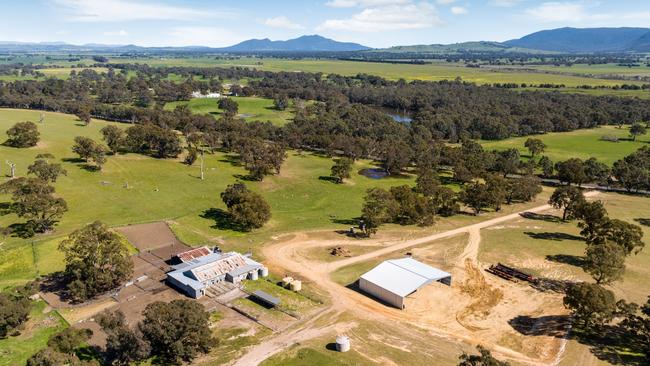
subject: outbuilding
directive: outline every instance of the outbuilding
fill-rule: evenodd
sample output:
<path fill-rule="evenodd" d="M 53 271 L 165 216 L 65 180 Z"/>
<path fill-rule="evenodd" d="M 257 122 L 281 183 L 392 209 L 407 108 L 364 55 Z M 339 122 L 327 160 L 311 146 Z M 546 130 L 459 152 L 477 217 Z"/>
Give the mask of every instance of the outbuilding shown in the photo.
<path fill-rule="evenodd" d="M 206 294 L 208 287 L 224 282 L 228 282 L 238 284 L 245 279 L 250 279 L 255 280 L 260 276 L 264 277 L 268 274 L 268 270 L 261 264 L 244 255 L 234 252 L 223 253 L 219 252 L 213 252 L 209 254 L 190 259 L 188 261 L 172 266 L 173 270 L 167 273 L 167 282 L 171 285 L 187 295 L 194 298 L 199 298 Z"/>
<path fill-rule="evenodd" d="M 358 284 L 360 289 L 364 292 L 388 304 L 400 309 L 404 309 L 404 299 L 421 288 L 435 281 L 451 286 L 451 274 L 418 261 L 412 258 L 408 257 L 407 258 L 388 260 L 383 262 L 371 270 L 360 277 Z"/>

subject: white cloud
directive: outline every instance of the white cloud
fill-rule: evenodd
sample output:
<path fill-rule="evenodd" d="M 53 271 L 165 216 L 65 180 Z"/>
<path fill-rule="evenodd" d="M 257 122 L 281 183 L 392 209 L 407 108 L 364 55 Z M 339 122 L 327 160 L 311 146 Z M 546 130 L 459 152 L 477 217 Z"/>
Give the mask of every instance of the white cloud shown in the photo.
<path fill-rule="evenodd" d="M 591 26 L 620 26 L 621 19 L 630 20 L 647 20 L 650 15 L 649 12 L 608 13 L 608 14 L 590 12 L 588 8 L 581 2 L 545 2 L 539 6 L 527 9 L 526 14 L 538 21 L 545 23 L 582 23 Z M 593 7 L 597 7 L 599 3 L 592 3 Z"/>
<path fill-rule="evenodd" d="M 451 9 L 451 13 L 455 15 L 458 15 L 467 14 L 468 10 L 464 7 L 457 6 L 453 6 Z"/>
<path fill-rule="evenodd" d="M 373 7 L 380 6 L 395 5 L 406 4 L 410 2 L 410 0 L 333 0 L 326 3 L 327 6 L 339 8 L 364 7 Z"/>
<path fill-rule="evenodd" d="M 190 20 L 232 16 L 232 13 L 220 12 L 213 12 L 186 7 L 158 4 L 151 2 L 139 0 L 51 0 L 54 4 L 63 8 L 68 14 L 70 20 L 85 22 L 118 22 L 140 20 Z"/>
<path fill-rule="evenodd" d="M 103 32 L 104 35 L 109 36 L 127 36 L 128 34 L 129 33 L 124 30 L 122 29 L 123 30 L 115 31 L 107 31 Z"/>
<path fill-rule="evenodd" d="M 583 5 L 578 3 L 564 2 L 546 2 L 536 7 L 525 10 L 527 14 L 539 21 L 548 23 L 559 22 L 579 22 L 589 17 Z"/>
<path fill-rule="evenodd" d="M 448 5 L 453 3 L 457 1 L 455 0 L 437 0 L 437 3 L 441 5 Z"/>
<path fill-rule="evenodd" d="M 524 0 L 492 0 L 490 3 L 491 5 L 499 7 L 512 7 L 517 5 L 523 1 Z"/>
<path fill-rule="evenodd" d="M 268 26 L 278 28 L 293 29 L 297 30 L 298 29 L 305 29 L 302 25 L 292 22 L 291 20 L 284 16 L 276 16 L 278 17 L 269 18 L 264 21 L 264 24 Z"/>
<path fill-rule="evenodd" d="M 329 19 L 322 23 L 317 29 L 320 30 L 342 30 L 360 32 L 376 32 L 394 30 L 419 29 L 428 28 L 443 24 L 434 6 L 425 2 L 416 4 L 410 3 L 402 5 L 390 5 L 366 8 L 349 18 L 345 19 Z"/>
<path fill-rule="evenodd" d="M 165 41 L 165 45 L 184 46 L 209 46 L 216 47 L 229 46 L 235 44 L 244 40 L 244 38 L 227 29 L 216 27 L 186 26 L 181 27 L 176 27 L 167 35 L 171 38 Z"/>

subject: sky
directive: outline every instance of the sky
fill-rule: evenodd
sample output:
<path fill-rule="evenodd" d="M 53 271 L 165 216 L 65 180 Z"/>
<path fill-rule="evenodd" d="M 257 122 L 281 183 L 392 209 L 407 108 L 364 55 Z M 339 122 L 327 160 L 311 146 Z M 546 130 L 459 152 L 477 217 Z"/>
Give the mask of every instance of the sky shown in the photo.
<path fill-rule="evenodd" d="M 197 45 L 218 47 L 227 46 L 252 38 L 288 39 L 307 34 L 316 34 L 342 41 L 350 41 L 377 48 L 401 45 L 448 43 L 483 40 L 500 41 L 517 38 L 536 31 L 561 27 L 650 27 L 650 0 L 576 0 L 554 1 L 516 0 L 242 0 L 235 1 L 215 0 L 26 0 L 0 0 L 3 17 L 0 27 L 0 41 L 90 43 L 150 46 L 180 46 Z"/>

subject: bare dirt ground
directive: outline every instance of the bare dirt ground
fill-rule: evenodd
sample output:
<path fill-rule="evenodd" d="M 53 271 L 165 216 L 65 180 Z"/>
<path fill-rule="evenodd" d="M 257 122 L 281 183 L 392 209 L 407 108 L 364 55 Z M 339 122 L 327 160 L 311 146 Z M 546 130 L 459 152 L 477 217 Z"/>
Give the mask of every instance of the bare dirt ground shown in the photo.
<path fill-rule="evenodd" d="M 114 229 L 122 234 L 141 252 L 152 251 L 152 250 L 167 247 L 177 247 L 180 249 L 177 253 L 188 249 L 190 249 L 179 240 L 176 237 L 165 222 L 156 222 L 152 223 L 124 226 Z"/>
<path fill-rule="evenodd" d="M 443 232 L 406 240 L 394 239 L 367 239 L 365 245 L 377 245 L 380 249 L 357 256 L 330 262 L 319 262 L 304 257 L 306 249 L 342 245 L 342 239 L 322 239 L 315 233 L 298 233 L 279 238 L 277 243 L 264 248 L 267 266 L 278 272 L 290 271 L 316 284 L 330 295 L 331 303 L 328 309 L 331 319 L 344 312 L 349 312 L 361 319 L 394 323 L 401 328 L 413 326 L 426 329 L 431 335 L 471 344 L 482 344 L 503 358 L 527 365 L 547 365 L 556 363 L 563 348 L 562 337 L 526 336 L 514 330 L 511 321 L 520 316 L 538 318 L 544 315 L 566 314 L 558 294 L 552 293 L 543 293 L 523 284 L 511 283 L 492 276 L 484 276 L 483 265 L 477 260 L 480 243 L 480 230 L 520 218 L 523 212 L 536 213 L 552 209 L 548 204 Z M 422 289 L 407 299 L 405 311 L 387 307 L 358 292 L 340 285 L 331 280 L 330 274 L 340 268 L 464 233 L 469 233 L 468 243 L 460 256 L 456 258 L 452 273 L 454 281 L 451 288 L 441 284 L 434 284 Z M 314 329 L 322 329 L 313 326 L 311 319 L 299 327 L 252 348 L 249 353 L 238 361 L 237 365 L 254 365 L 294 343 L 299 342 Z M 593 196 L 598 192 L 589 192 L 587 196 Z M 538 324 L 529 324 L 533 329 Z"/>
<path fill-rule="evenodd" d="M 337 323 L 323 326 L 313 324 L 319 319 L 326 316 L 332 316 L 331 312 L 323 312 L 303 324 L 301 327 L 293 328 L 254 347 L 234 363 L 235 366 L 244 366 L 257 365 L 266 359 L 296 343 L 296 340 L 303 342 L 329 334 L 337 334 L 346 332 L 354 327 L 355 323 Z"/>

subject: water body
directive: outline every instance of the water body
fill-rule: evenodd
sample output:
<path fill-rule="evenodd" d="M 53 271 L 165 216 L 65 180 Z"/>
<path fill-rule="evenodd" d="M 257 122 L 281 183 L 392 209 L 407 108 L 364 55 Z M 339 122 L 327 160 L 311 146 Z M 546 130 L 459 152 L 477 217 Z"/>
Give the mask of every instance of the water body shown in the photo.
<path fill-rule="evenodd" d="M 388 108 L 383 107 L 379 109 L 384 112 L 396 122 L 408 124 L 408 123 L 412 122 L 412 118 L 410 114 L 406 112 L 400 110 L 389 108 Z"/>
<path fill-rule="evenodd" d="M 368 168 L 360 171 L 359 170 L 359 174 L 371 179 L 382 179 L 388 176 L 388 174 L 384 169 L 378 168 Z"/>

